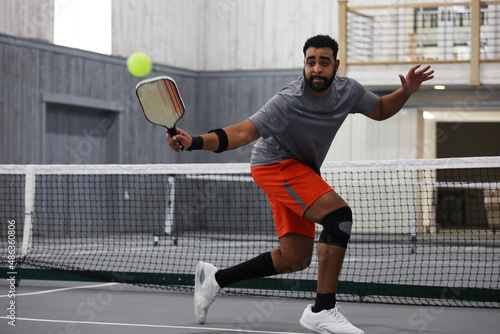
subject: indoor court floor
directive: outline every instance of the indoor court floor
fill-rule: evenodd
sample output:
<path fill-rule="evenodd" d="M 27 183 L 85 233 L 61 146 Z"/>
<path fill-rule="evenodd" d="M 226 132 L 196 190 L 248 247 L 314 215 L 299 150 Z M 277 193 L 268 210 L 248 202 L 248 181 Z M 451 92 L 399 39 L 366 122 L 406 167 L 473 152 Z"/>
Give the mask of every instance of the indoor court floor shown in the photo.
<path fill-rule="evenodd" d="M 0 314 L 0 333 L 35 334 L 76 334 L 93 333 L 106 334 L 157 333 L 180 334 L 241 333 L 310 333 L 299 325 L 298 321 L 304 309 L 311 301 L 307 300 L 238 296 L 219 296 L 210 309 L 206 323 L 202 325 L 198 324 L 194 316 L 192 294 L 116 283 L 101 283 L 23 280 L 17 288 L 15 298 L 8 298 L 8 284 L 4 278 L 0 285 L 0 304 L 4 314 Z M 373 333 L 387 334 L 394 333 L 452 333 L 457 334 L 500 333 L 500 317 L 497 309 L 429 306 L 398 305 L 371 303 L 345 303 L 341 303 L 343 312 L 350 321 L 368 334 Z M 6 311 L 10 301 L 15 299 L 16 311 L 15 326 L 10 326 Z"/>

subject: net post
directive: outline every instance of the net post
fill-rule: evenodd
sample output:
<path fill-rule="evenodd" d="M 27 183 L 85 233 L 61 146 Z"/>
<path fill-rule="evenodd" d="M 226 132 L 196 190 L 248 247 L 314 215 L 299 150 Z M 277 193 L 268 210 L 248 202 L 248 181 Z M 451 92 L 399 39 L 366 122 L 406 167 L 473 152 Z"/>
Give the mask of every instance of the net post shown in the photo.
<path fill-rule="evenodd" d="M 21 254 L 23 258 L 27 256 L 28 252 L 31 247 L 32 241 L 32 222 L 34 206 L 35 195 L 36 177 L 36 165 L 26 165 L 25 188 L 25 215 L 23 237 L 22 245 L 21 250 Z"/>
<path fill-rule="evenodd" d="M 175 177 L 173 176 L 168 176 L 168 188 L 167 186 L 168 191 L 168 195 L 169 201 L 167 206 L 166 204 L 165 213 L 165 233 L 170 236 L 173 232 L 174 220 L 175 197 Z"/>
<path fill-rule="evenodd" d="M 414 185 L 412 180 L 410 195 L 411 195 L 411 202 L 412 208 L 410 211 L 410 237 L 411 245 L 410 250 L 411 254 L 415 254 L 416 253 L 417 245 L 417 214 L 416 216 L 417 209 L 416 190 L 415 183 Z"/>

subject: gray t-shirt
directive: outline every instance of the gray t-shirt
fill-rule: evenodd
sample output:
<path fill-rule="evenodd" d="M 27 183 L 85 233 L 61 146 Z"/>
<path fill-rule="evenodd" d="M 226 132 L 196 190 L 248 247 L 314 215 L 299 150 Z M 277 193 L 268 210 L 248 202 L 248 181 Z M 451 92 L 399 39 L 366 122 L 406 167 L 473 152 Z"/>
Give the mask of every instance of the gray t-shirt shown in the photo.
<path fill-rule="evenodd" d="M 373 111 L 378 103 L 379 97 L 365 89 L 355 80 L 345 77 L 336 76 L 330 94 L 323 98 L 315 98 L 308 92 L 304 78 L 302 77 L 290 83 L 271 99 L 257 112 L 249 118 L 255 125 L 261 136 L 255 144 L 252 151 L 251 166 L 261 166 L 275 163 L 292 158 L 296 159 L 311 167 L 319 174 L 321 166 L 336 134 L 349 113 L 358 113 L 367 114 Z"/>

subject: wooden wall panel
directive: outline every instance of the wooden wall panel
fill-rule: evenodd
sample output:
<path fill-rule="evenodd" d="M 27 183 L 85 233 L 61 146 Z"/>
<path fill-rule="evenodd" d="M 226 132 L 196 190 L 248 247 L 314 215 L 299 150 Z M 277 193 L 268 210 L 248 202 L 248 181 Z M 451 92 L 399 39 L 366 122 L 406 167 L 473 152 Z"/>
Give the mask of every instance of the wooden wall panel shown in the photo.
<path fill-rule="evenodd" d="M 0 63 L 1 108 L 0 113 L 2 136 L 0 163 L 43 163 L 46 122 L 47 103 L 65 104 L 118 113 L 121 163 L 232 162 L 248 162 L 252 146 L 240 150 L 219 155 L 209 152 L 173 153 L 168 147 L 163 128 L 150 124 L 145 120 L 135 95 L 135 86 L 141 79 L 133 76 L 127 71 L 124 58 L 104 55 L 4 35 L 0 35 Z M 217 128 L 243 121 L 256 111 L 285 84 L 299 76 L 300 70 L 264 71 L 241 71 L 197 72 L 155 64 L 153 71 L 149 76 L 171 75 L 178 84 L 188 111 L 178 125 L 193 134 L 205 133 L 210 129 Z M 53 147 L 54 150 L 64 149 L 62 142 L 60 147 Z"/>
<path fill-rule="evenodd" d="M 2 92 L 0 105 L 1 111 L 1 122 L 6 131 L 2 133 L 2 155 L 6 154 L 16 161 L 23 161 L 36 159 L 38 152 L 23 150 L 27 142 L 31 141 L 31 136 L 36 134 L 36 130 L 39 125 L 38 110 L 39 105 L 37 95 L 32 95 L 38 88 L 37 72 L 37 68 L 32 65 L 37 62 L 37 53 L 20 45 L 15 43 L 10 48 L 0 44 L 2 56 L 0 60 L 0 65 L 2 69 L 0 72 Z"/>
<path fill-rule="evenodd" d="M 181 163 L 204 162 L 249 162 L 252 145 L 239 150 L 218 154 L 207 152 L 196 152 L 174 153 L 168 147 L 163 128 L 150 124 L 145 120 L 135 95 L 135 85 L 142 79 L 132 76 L 126 69 L 125 58 L 103 55 L 22 39 L 13 40 L 11 36 L 0 35 L 0 85 L 1 89 L 0 114 L 2 135 L 0 163 L 43 163 L 43 157 L 46 104 L 52 102 L 89 107 L 118 113 L 120 154 L 120 163 Z M 150 76 L 171 75 L 179 86 L 188 111 L 178 125 L 194 135 L 243 121 L 258 110 L 287 83 L 301 76 L 302 68 L 246 71 L 192 71 L 156 64 Z M 328 156 L 328 160 L 351 160 L 416 158 L 418 116 L 417 109 L 409 109 L 384 122 L 376 122 L 359 115 L 350 116 L 340 131 Z"/>

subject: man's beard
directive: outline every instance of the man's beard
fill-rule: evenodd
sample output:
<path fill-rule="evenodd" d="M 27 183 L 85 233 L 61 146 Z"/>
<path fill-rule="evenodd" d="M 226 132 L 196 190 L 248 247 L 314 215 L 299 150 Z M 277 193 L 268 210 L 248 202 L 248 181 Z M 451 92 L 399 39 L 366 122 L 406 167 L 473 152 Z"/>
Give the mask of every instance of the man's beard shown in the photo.
<path fill-rule="evenodd" d="M 310 79 L 308 79 L 305 74 L 305 69 L 303 69 L 303 76 L 305 80 L 307 85 L 312 91 L 317 92 L 322 92 L 330 88 L 334 80 L 336 72 L 336 69 L 333 73 L 332 77 L 329 80 L 327 77 L 321 76 L 313 76 L 312 75 Z M 324 81 L 321 83 L 315 83 L 312 81 L 316 78 L 320 78 Z"/>

